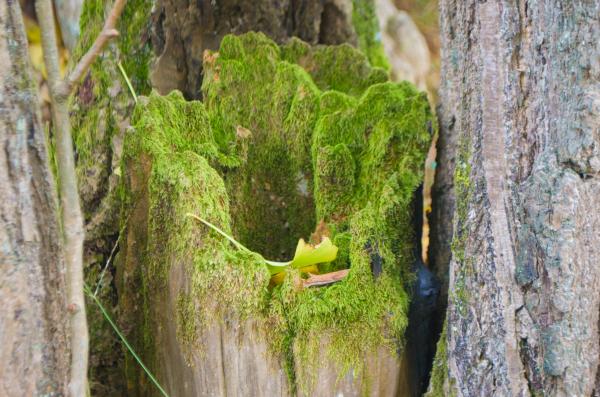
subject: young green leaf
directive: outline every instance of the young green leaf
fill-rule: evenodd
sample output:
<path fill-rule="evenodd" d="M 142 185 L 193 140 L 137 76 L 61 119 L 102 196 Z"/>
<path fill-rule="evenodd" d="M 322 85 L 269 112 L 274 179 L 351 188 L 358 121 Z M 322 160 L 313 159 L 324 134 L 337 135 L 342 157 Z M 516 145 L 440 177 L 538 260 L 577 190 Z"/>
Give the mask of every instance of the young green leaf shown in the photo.
<path fill-rule="evenodd" d="M 338 247 L 334 245 L 328 237 L 324 237 L 320 244 L 315 246 L 308 244 L 302 239 L 299 240 L 294 257 L 291 261 L 285 262 L 280 262 L 267 260 L 262 257 L 272 276 L 282 273 L 286 268 L 291 267 L 296 269 L 300 269 L 306 272 L 317 272 L 316 264 L 330 262 L 336 259 Z M 239 249 L 248 252 L 253 252 L 247 248 L 232 237 L 216 226 L 200 217 L 189 212 L 186 216 L 196 219 L 217 232 L 226 238 Z M 281 276 L 271 279 L 276 282 L 283 278 Z"/>

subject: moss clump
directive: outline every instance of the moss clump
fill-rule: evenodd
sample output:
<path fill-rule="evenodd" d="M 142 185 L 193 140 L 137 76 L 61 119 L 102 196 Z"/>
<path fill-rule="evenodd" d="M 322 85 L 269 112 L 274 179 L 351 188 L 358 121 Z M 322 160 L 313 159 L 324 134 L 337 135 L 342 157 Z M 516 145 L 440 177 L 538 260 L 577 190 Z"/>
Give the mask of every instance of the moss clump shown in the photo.
<path fill-rule="evenodd" d="M 323 219 L 340 217 L 340 214 L 331 210 L 337 205 L 358 209 L 380 196 L 390 177 L 398 178 L 400 188 L 404 190 L 398 193 L 403 197 L 410 197 L 420 182 L 423 159 L 423 150 L 431 139 L 426 127 L 433 119 L 424 95 L 419 93 L 408 83 L 397 84 L 384 83 L 371 86 L 352 107 L 342 103 L 340 111 L 332 111 L 332 103 L 328 103 L 327 114 L 320 118 L 313 137 L 313 156 L 316 160 L 315 165 L 318 174 L 333 169 L 337 172 L 346 172 L 350 168 L 354 170 L 353 178 L 347 176 L 342 180 L 349 183 L 350 195 L 331 195 L 322 200 L 317 196 L 317 213 L 321 214 Z M 331 189 L 339 189 L 335 176 L 327 186 Z M 331 153 L 341 153 L 342 150 L 345 155 L 332 156 Z M 348 196 L 352 197 L 353 203 L 347 204 Z M 328 188 L 320 184 L 325 193 Z"/>
<path fill-rule="evenodd" d="M 364 54 L 348 44 L 343 44 L 339 46 L 311 46 L 297 38 L 293 38 L 281 48 L 282 60 L 299 65 L 308 72 L 318 87 L 323 91 L 334 90 L 351 95 L 361 95 L 365 89 L 374 84 L 384 82 L 388 80 L 387 72 L 383 69 L 371 66 L 368 59 Z"/>
<path fill-rule="evenodd" d="M 272 351 L 284 356 L 292 386 L 310 387 L 311 379 L 296 379 L 296 365 L 317 371 L 322 340 L 329 340 L 324 354 L 338 365 L 340 377 L 353 367 L 359 377 L 366 355 L 384 346 L 394 352 L 407 324 L 409 267 L 412 257 L 409 210 L 413 192 L 421 179 L 421 170 L 429 143 L 428 124 L 435 123 L 425 97 L 406 84 L 399 85 L 370 79 L 379 75 L 357 51 L 345 46 L 312 48 L 297 40 L 280 48 L 260 33 L 224 37 L 219 53 L 208 54 L 205 59 L 204 102 L 185 102 L 179 93 L 163 97 L 153 95 L 138 106 L 132 120 L 135 132 L 128 139 L 129 164 L 141 155 L 151 158 L 148 182 L 149 220 L 145 282 L 146 294 L 162 286 L 172 265 L 185 262 L 191 285 L 178 296 L 178 335 L 183 346 L 194 345 L 206 324 L 230 315 L 251 316 L 265 327 Z M 320 270 L 351 268 L 347 279 L 328 287 L 297 289 L 299 272 L 290 270 L 283 284 L 270 289 L 268 271 L 257 255 L 238 252 L 219 236 L 184 216 L 188 211 L 207 219 L 266 257 L 289 259 L 299 237 L 307 238 L 319 220 L 325 223 L 332 239 L 341 248 L 338 259 Z M 189 313 L 197 313 L 197 318 L 190 320 Z"/>

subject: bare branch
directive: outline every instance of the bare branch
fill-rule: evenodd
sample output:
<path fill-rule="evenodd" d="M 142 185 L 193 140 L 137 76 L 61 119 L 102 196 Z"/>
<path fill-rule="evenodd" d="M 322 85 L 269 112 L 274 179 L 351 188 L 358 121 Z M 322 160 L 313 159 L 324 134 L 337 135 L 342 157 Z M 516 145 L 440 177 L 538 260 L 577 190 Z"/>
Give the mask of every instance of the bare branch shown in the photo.
<path fill-rule="evenodd" d="M 109 40 L 119 35 L 119 33 L 116 29 L 116 23 L 121 14 L 126 3 L 126 0 L 116 0 L 99 35 L 90 48 L 66 78 L 60 89 L 60 94 L 66 98 L 73 90 L 102 51 Z"/>
<path fill-rule="evenodd" d="M 62 81 L 60 76 L 53 7 L 50 0 L 36 0 L 35 4 L 42 37 L 44 60 L 47 71 L 56 144 L 56 153 L 58 166 L 64 246 L 67 286 L 67 310 L 69 314 L 71 358 L 70 370 L 69 393 L 70 397 L 79 397 L 87 395 L 87 377 L 89 346 L 89 339 L 84 296 L 83 259 L 84 225 L 75 170 L 74 154 L 67 99 L 73 89 L 102 50 L 109 39 L 119 34 L 115 29 L 116 22 L 124 7 L 126 0 L 116 0 L 105 24 L 100 34 L 92 46 L 79 62 L 66 80 Z"/>
<path fill-rule="evenodd" d="M 66 268 L 67 294 L 67 307 L 70 314 L 70 339 L 71 355 L 69 393 L 71 397 L 85 396 L 87 389 L 87 376 L 89 345 L 89 340 L 83 286 L 83 245 L 84 235 L 83 222 L 77 185 L 70 122 L 66 98 L 60 97 L 59 88 L 61 83 L 60 79 L 58 57 L 53 10 L 51 0 L 36 0 L 35 6 L 42 35 L 42 42 L 44 59 L 48 75 L 48 81 L 52 106 L 52 112 L 56 142 L 56 154 L 58 161 L 59 183 Z"/>

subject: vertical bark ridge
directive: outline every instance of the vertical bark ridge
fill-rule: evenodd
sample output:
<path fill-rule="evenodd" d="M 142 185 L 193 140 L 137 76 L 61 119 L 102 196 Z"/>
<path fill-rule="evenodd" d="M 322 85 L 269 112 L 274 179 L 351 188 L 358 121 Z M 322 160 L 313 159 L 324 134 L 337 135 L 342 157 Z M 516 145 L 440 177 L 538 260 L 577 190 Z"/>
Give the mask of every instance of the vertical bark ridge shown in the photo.
<path fill-rule="evenodd" d="M 600 301 L 597 286 L 600 281 L 599 250 L 594 241 L 600 233 L 599 201 L 600 185 L 600 65 L 597 38 L 600 33 L 600 5 L 595 2 L 578 1 L 565 3 L 551 1 L 485 2 L 448 0 L 441 3 L 443 79 L 440 141 L 454 143 L 440 146 L 441 158 L 456 159 L 453 181 L 447 168 L 436 182 L 442 196 L 436 198 L 438 203 L 451 202 L 447 192 L 456 189 L 455 213 L 450 274 L 450 295 L 448 317 L 448 374 L 460 395 L 522 395 L 537 394 L 560 395 L 591 395 L 598 372 L 598 316 Z M 450 228 L 446 225 L 441 232 L 447 233 Z"/>

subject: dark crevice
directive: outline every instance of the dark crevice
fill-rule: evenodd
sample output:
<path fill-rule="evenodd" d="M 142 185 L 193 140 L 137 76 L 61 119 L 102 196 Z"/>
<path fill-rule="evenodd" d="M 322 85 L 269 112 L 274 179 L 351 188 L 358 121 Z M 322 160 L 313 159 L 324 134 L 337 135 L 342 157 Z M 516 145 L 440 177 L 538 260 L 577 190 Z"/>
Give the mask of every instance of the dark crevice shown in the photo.
<path fill-rule="evenodd" d="M 432 365 L 436 354 L 437 344 L 442 334 L 446 317 L 448 294 L 448 281 L 449 263 L 451 256 L 450 245 L 440 244 L 439 237 L 435 233 L 448 234 L 446 228 L 451 227 L 452 223 L 448 221 L 447 217 L 452 218 L 454 210 L 450 208 L 442 212 L 434 207 L 442 203 L 449 204 L 447 200 L 443 200 L 447 195 L 452 194 L 451 180 L 445 184 L 442 176 L 436 173 L 434 185 L 431 192 L 434 211 L 427 214 L 430 232 L 427 256 L 429 262 L 425 266 L 419 259 L 419 265 L 424 267 L 431 274 L 435 274 L 434 279 L 438 289 L 435 298 L 430 297 L 420 309 L 423 314 L 427 314 L 426 318 L 422 315 L 413 320 L 416 305 L 412 304 L 410 322 L 416 322 L 414 331 L 409 328 L 409 332 L 426 332 L 423 343 L 421 376 L 419 386 L 420 396 L 426 392 L 430 381 Z M 448 122 L 446 129 L 449 131 L 453 130 L 456 120 L 454 116 Z M 419 246 L 421 241 L 421 225 L 417 225 Z M 415 213 L 422 219 L 420 215 L 422 204 L 415 208 Z M 441 146 L 438 140 L 438 159 L 440 152 L 449 142 Z M 408 346 L 416 345 L 409 340 L 412 335 L 408 334 Z M 422 203 L 422 197 L 417 196 L 417 204 Z M 452 150 L 446 146 L 445 150 Z"/>
<path fill-rule="evenodd" d="M 579 164 L 578 164 L 574 161 L 569 159 L 560 163 L 564 167 L 562 168 L 568 169 L 574 172 L 578 175 L 580 179 L 585 181 L 586 180 L 593 179 L 596 175 L 588 170 L 590 169 L 585 169 Z"/>
<path fill-rule="evenodd" d="M 412 369 L 411 373 L 412 377 L 411 383 L 414 396 L 419 396 L 426 392 L 429 382 L 437 341 L 441 332 L 440 312 L 437 298 L 440 296 L 441 283 L 422 260 L 421 255 L 421 242 L 423 223 L 422 211 L 423 207 L 422 186 L 415 192 L 414 202 L 413 221 L 415 233 L 415 242 L 413 270 L 415 274 L 415 279 L 412 291 L 412 297 L 409 312 L 409 323 L 406 333 L 406 350 L 408 362 Z"/>

